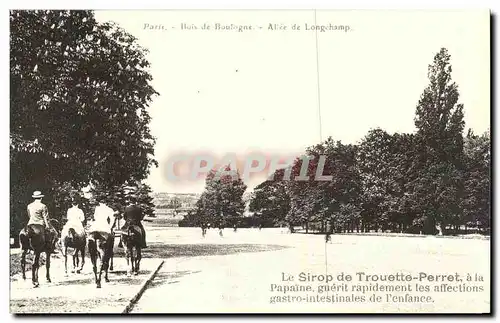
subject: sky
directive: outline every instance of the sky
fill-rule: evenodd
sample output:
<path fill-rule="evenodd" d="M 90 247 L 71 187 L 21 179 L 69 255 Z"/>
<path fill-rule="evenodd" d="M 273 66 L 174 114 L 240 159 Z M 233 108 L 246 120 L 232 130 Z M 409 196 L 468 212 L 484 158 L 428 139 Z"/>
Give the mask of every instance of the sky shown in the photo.
<path fill-rule="evenodd" d="M 480 134 L 490 127 L 490 39 L 489 12 L 484 10 L 466 11 L 371 11 L 255 10 L 250 11 L 158 10 L 133 10 L 107 11 L 96 11 L 97 21 L 113 21 L 137 38 L 140 45 L 149 50 L 147 58 L 151 64 L 152 86 L 161 94 L 155 97 L 149 108 L 152 134 L 157 138 L 155 155 L 161 166 L 153 169 L 147 181 L 155 192 L 186 193 L 202 193 L 204 179 L 174 182 L 167 180 L 168 161 L 180 153 L 194 156 L 207 153 L 220 158 L 227 154 L 235 154 L 242 157 L 254 152 L 264 155 L 290 156 L 302 153 L 308 146 L 316 144 L 330 136 L 345 143 L 355 143 L 362 139 L 371 128 L 379 127 L 389 132 L 414 132 L 414 114 L 420 95 L 428 83 L 427 68 L 441 47 L 447 48 L 451 56 L 452 78 L 458 84 L 460 95 L 459 102 L 464 104 L 466 129 L 471 128 Z M 216 24 L 223 25 L 252 26 L 252 31 L 214 30 Z M 335 25 L 336 30 L 323 31 L 305 30 L 306 25 Z M 263 173 L 246 181 L 250 191 L 268 175 Z M 198 26 L 197 30 L 180 28 L 182 24 Z M 288 28 L 270 30 L 269 24 Z M 200 29 L 204 24 L 210 26 L 210 30 Z M 294 24 L 302 29 L 291 29 Z"/>

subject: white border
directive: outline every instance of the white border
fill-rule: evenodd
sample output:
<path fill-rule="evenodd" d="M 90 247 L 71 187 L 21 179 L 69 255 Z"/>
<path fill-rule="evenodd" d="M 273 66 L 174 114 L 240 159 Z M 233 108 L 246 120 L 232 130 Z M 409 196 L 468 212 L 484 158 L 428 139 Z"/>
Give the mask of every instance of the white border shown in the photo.
<path fill-rule="evenodd" d="M 0 119 L 0 128 L 4 133 L 1 138 L 4 149 L 1 161 L 1 168 L 6 170 L 5 180 L 2 181 L 1 190 L 2 205 L 4 210 L 2 217 L 4 223 L 5 237 L 4 242 L 6 247 L 9 234 L 9 185 L 7 169 L 9 169 L 8 141 L 9 121 L 9 69 L 8 65 L 9 57 L 9 38 L 8 34 L 9 26 L 8 9 L 141 9 L 313 9 L 454 9 L 489 9 L 495 14 L 500 12 L 500 5 L 498 0 L 453 1 L 421 0 L 402 1 L 392 0 L 379 1 L 357 0 L 329 1 L 309 0 L 276 0 L 216 1 L 190 0 L 164 1 L 140 0 L 116 0 L 108 1 L 96 0 L 81 2 L 59 1 L 10 1 L 2 2 L 1 7 L 5 6 L 1 22 L 1 40 L 2 46 L 0 62 L 2 62 L 4 85 L 1 92 L 3 107 L 2 112 L 4 117 Z M 9 289 L 4 287 L 0 303 L 4 306 L 0 317 L 9 322 L 16 318 L 9 313 Z M 368 320 L 378 319 L 386 322 L 387 317 L 334 317 L 321 317 L 326 320 L 333 320 L 337 322 L 347 320 Z M 261 322 L 270 322 L 279 319 L 291 320 L 291 317 L 253 317 Z M 8 263 L 1 266 L 0 277 L 5 277 L 6 283 L 9 276 Z M 475 320 L 480 318 L 466 317 L 450 317 L 447 319 L 458 320 Z M 428 320 L 427 316 L 413 317 L 410 319 L 422 322 Z M 0 259 L 9 259 L 8 248 L 1 248 L 4 254 Z M 152 317 L 148 319 L 165 320 L 173 320 L 177 318 L 168 317 Z M 390 317 L 391 321 L 398 321 L 410 318 L 402 316 L 400 317 Z M 495 43 L 498 43 L 497 19 L 494 34 Z M 51 317 L 42 318 L 38 317 L 37 321 L 49 321 Z M 500 93 L 498 82 L 492 92 Z M 498 232 L 498 218 L 495 222 L 494 233 Z M 198 316 L 197 318 L 184 318 L 183 320 L 207 319 Z M 98 321 L 105 320 L 106 316 L 92 319 Z M 498 113 L 496 113 L 494 122 L 498 124 Z M 494 201 L 500 201 L 495 191 Z M 71 320 L 78 321 L 86 319 L 79 317 Z M 494 141 L 497 149 L 498 140 L 495 136 Z M 497 74 L 498 64 L 492 73 Z M 495 279 L 495 291 L 499 280 Z M 498 302 L 491 306 L 497 308 Z M 308 320 L 307 316 L 299 319 Z M 496 104 L 491 111 L 496 110 Z M 496 218 L 496 214 L 492 214 L 493 218 Z M 447 318 L 443 316 L 440 320 Z"/>

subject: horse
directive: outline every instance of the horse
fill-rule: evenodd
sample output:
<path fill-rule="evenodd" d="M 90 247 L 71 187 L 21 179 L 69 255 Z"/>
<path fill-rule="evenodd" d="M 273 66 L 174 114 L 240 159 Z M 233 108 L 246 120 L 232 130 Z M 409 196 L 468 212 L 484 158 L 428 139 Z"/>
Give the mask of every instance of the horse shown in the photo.
<path fill-rule="evenodd" d="M 73 268 L 72 272 L 81 273 L 82 270 L 85 263 L 85 250 L 87 242 L 87 238 L 85 232 L 82 234 L 77 234 L 74 228 L 69 228 L 66 235 L 61 237 L 61 250 L 64 256 L 65 270 L 66 275 L 67 273 L 67 262 L 68 248 L 73 248 L 74 252 L 72 256 L 73 260 Z M 79 266 L 79 253 L 82 258 L 81 266 L 79 269 L 75 269 Z"/>
<path fill-rule="evenodd" d="M 45 252 L 46 258 L 46 278 L 47 282 L 51 283 L 50 272 L 50 256 L 55 250 L 59 234 L 52 224 L 54 220 L 49 221 L 52 226 L 52 230 L 48 232 L 44 225 L 36 224 L 31 224 L 22 229 L 19 234 L 19 239 L 22 251 L 23 250 L 21 258 L 22 278 L 26 280 L 25 270 L 26 262 L 26 255 L 30 249 L 34 252 L 34 258 L 32 266 L 32 279 L 33 287 L 35 288 L 39 287 L 38 275 L 40 256 L 42 252 Z"/>
<path fill-rule="evenodd" d="M 138 275 L 140 268 L 140 262 L 142 258 L 141 248 L 142 244 L 142 233 L 141 229 L 138 225 L 132 224 L 128 224 L 125 230 L 121 231 L 121 236 L 124 244 L 126 248 L 127 265 L 131 265 L 130 270 L 127 271 L 127 276 L 131 276 L 131 274 Z M 133 253 L 135 249 L 135 254 Z"/>
<path fill-rule="evenodd" d="M 104 275 L 105 282 L 109 282 L 108 273 L 109 265 L 113 258 L 114 234 L 110 232 L 98 231 L 94 231 L 89 233 L 87 241 L 88 249 L 93 267 L 93 271 L 95 276 L 96 286 L 97 288 L 101 288 L 101 282 L 102 272 L 105 271 L 105 277 Z M 97 258 L 101 259 L 100 260 L 100 268 L 98 274 L 97 267 Z"/>

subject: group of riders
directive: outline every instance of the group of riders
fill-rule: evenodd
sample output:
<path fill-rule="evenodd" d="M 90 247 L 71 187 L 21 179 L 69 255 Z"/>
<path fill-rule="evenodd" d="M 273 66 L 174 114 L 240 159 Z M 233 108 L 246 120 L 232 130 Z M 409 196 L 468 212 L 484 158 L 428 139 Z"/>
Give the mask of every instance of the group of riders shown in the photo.
<path fill-rule="evenodd" d="M 78 200 L 72 199 L 72 205 L 67 212 L 67 221 L 62 229 L 61 236 L 66 236 L 71 228 L 78 234 L 97 232 L 106 232 L 111 233 L 125 231 L 131 225 L 137 225 L 142 230 L 142 248 L 147 248 L 145 230 L 142 224 L 144 215 L 140 207 L 136 204 L 130 203 L 126 206 L 123 213 L 124 225 L 120 228 L 115 228 L 121 215 L 119 212 L 112 209 L 105 204 L 102 198 L 96 197 L 96 205 L 92 220 L 86 231 L 84 224 L 86 219 L 83 211 L 79 206 Z M 29 229 L 37 231 L 40 229 L 48 242 L 56 242 L 59 237 L 58 232 L 51 223 L 47 206 L 42 201 L 44 195 L 39 191 L 35 191 L 32 195 L 34 201 L 28 205 L 27 210 L 29 221 L 25 229 Z"/>

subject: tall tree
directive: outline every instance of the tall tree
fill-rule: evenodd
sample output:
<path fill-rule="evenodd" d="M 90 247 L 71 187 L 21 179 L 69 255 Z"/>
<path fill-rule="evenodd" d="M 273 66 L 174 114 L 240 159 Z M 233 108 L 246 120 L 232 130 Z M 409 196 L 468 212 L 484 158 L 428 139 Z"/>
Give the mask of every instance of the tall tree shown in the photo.
<path fill-rule="evenodd" d="M 451 74 L 452 70 L 448 51 L 443 48 L 436 55 L 428 70 L 429 84 L 423 93 L 416 108 L 415 125 L 417 129 L 416 138 L 416 144 L 418 148 L 414 167 L 418 170 L 419 176 L 413 180 L 411 187 L 414 203 L 418 206 L 420 217 L 416 219 L 422 226 L 425 233 L 432 233 L 436 231 L 436 226 L 441 226 L 442 229 L 455 217 L 460 215 L 460 199 L 463 192 L 463 134 L 464 124 L 463 105 L 458 103 L 459 94 L 457 85 L 452 81 Z"/>

